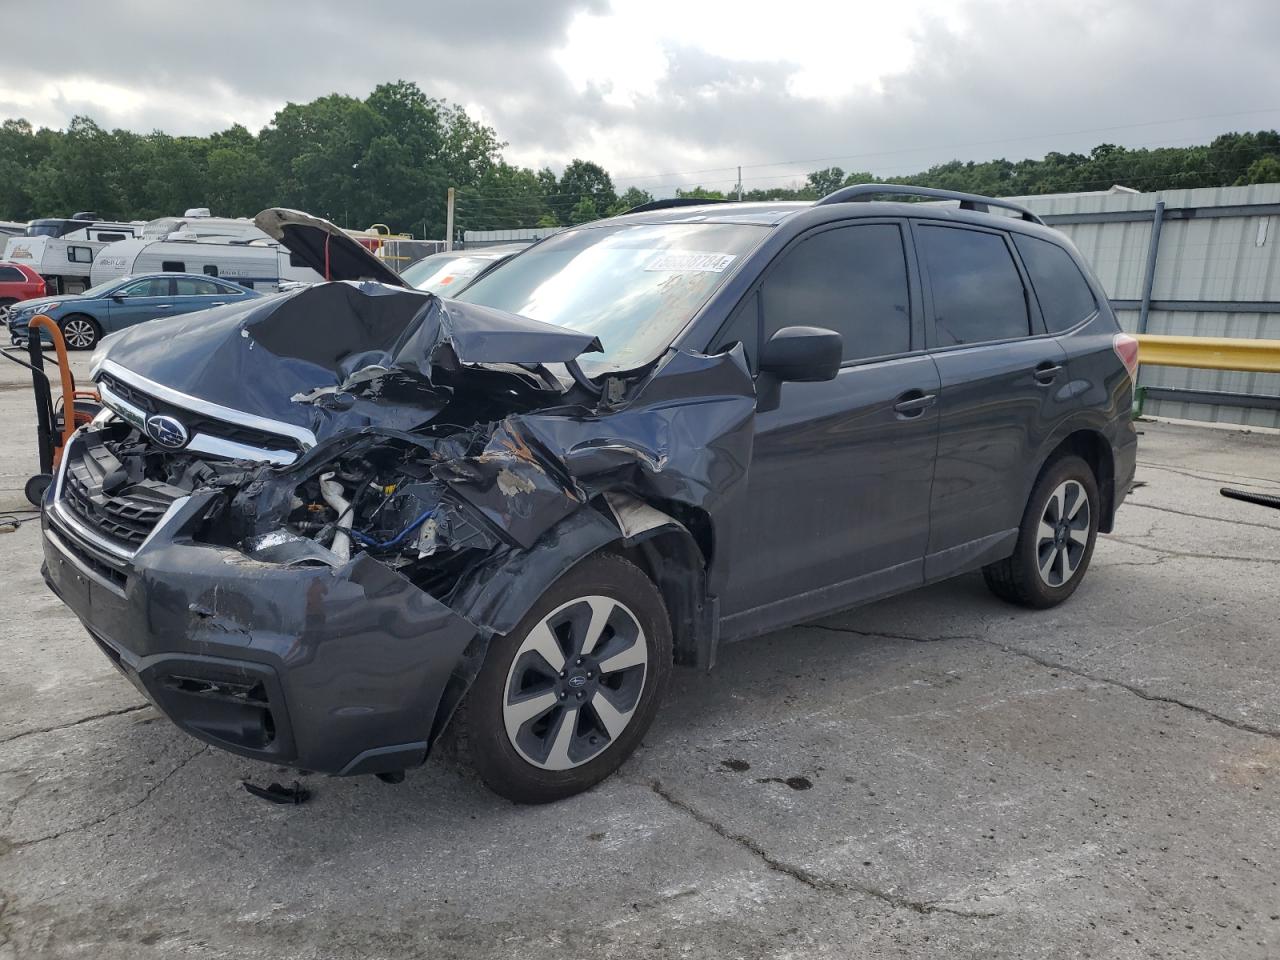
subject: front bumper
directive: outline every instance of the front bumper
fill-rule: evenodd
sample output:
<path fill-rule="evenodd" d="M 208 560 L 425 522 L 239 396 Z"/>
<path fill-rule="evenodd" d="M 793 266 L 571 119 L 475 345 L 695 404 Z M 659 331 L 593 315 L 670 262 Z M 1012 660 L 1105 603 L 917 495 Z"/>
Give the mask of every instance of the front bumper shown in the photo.
<path fill-rule="evenodd" d="M 427 755 L 442 697 L 456 669 L 466 684 L 465 652 L 477 633 L 472 625 L 388 567 L 363 554 L 341 568 L 281 566 L 254 561 L 235 550 L 198 544 L 182 536 L 204 504 L 193 497 L 168 516 L 128 560 L 104 550 L 50 503 L 42 517 L 45 579 L 51 589 L 77 614 L 101 649 L 156 707 L 192 736 L 237 754 L 314 771 L 342 775 L 400 770 L 421 763 Z"/>

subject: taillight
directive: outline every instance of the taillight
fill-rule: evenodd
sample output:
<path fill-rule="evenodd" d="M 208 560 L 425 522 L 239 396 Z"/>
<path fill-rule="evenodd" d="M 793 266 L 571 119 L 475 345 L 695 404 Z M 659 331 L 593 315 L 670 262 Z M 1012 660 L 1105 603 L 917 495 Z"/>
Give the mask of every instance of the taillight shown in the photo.
<path fill-rule="evenodd" d="M 1131 379 L 1136 380 L 1139 358 L 1139 342 L 1136 337 L 1125 333 L 1118 333 L 1113 338 L 1113 350 L 1125 367 Z"/>

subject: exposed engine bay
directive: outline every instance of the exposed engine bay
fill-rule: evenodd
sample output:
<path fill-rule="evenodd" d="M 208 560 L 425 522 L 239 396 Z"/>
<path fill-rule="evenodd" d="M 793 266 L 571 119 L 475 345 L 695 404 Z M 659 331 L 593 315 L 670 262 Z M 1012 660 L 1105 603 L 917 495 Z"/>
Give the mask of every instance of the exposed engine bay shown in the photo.
<path fill-rule="evenodd" d="M 172 502 L 199 491 L 216 492 L 194 534 L 195 541 L 237 548 L 253 559 L 290 566 L 313 565 L 340 566 L 365 551 L 425 586 L 430 579 L 425 561 L 435 556 L 434 568 L 460 559 L 469 551 L 491 551 L 500 541 L 491 526 L 449 494 L 449 483 L 434 474 L 452 461 L 484 451 L 487 429 L 482 425 L 437 436 L 388 436 L 374 433 L 344 445 L 331 459 L 299 471 L 163 450 L 129 423 L 119 419 L 85 436 L 85 456 L 78 464 L 73 492 L 109 504 L 133 505 L 135 515 L 145 506 L 153 518 L 162 515 Z M 510 481 L 522 490 L 528 482 Z"/>

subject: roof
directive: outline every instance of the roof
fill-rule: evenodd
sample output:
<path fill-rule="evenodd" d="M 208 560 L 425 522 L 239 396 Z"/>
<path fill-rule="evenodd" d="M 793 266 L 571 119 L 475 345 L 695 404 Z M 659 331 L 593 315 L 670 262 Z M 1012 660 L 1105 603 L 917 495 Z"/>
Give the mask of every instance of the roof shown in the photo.
<path fill-rule="evenodd" d="M 809 201 L 781 201 L 747 202 L 725 201 L 695 206 L 682 206 L 622 215 L 584 225 L 628 223 L 720 223 L 774 226 L 791 217 L 807 211 L 825 210 L 831 212 L 831 219 L 843 219 L 850 216 L 870 217 L 901 216 L 954 218 L 972 223 L 995 219 L 1003 226 L 1037 226 L 1021 219 L 995 210 L 988 212 L 961 209 L 953 200 L 913 202 L 869 200 L 867 201 L 820 204 Z"/>
<path fill-rule="evenodd" d="M 221 277 L 195 273 L 171 271 L 155 271 L 144 273 L 130 274 L 116 278 L 118 282 L 132 281 L 155 278 L 181 278 L 218 281 L 236 286 L 240 285 L 234 277 Z"/>
<path fill-rule="evenodd" d="M 813 206 L 809 201 L 738 202 L 709 203 L 704 205 L 675 207 L 622 215 L 608 219 L 610 223 L 681 223 L 698 222 L 775 225 L 790 215 Z"/>

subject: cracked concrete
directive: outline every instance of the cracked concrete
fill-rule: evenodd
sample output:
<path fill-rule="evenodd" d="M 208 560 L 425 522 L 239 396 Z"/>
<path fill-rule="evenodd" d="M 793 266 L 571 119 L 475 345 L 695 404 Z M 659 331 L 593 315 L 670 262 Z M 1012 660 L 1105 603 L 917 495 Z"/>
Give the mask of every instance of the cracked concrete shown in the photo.
<path fill-rule="evenodd" d="M 748 836 L 731 832 L 717 821 L 674 795 L 656 779 L 649 784 L 653 792 L 677 809 L 682 811 L 723 838 L 748 850 L 770 869 L 787 876 L 812 889 L 832 893 L 853 893 L 865 895 L 899 909 L 906 909 L 920 914 L 943 913 L 974 919 L 987 919 L 1000 916 L 994 912 L 966 911 L 945 906 L 939 902 L 914 900 L 871 886 L 838 882 L 821 877 L 802 867 L 780 861 L 768 853 L 758 841 Z"/>
<path fill-rule="evenodd" d="M 150 705 L 146 703 L 140 703 L 79 718 L 58 725 L 39 727 L 26 730 L 0 738 L 0 745 L 29 736 L 48 733 L 87 723 L 148 709 Z"/>
<path fill-rule="evenodd" d="M 1053 611 L 1029 612 L 995 602 L 975 575 L 726 648 L 711 676 L 677 670 L 671 694 L 638 754 L 601 788 L 553 807 L 513 808 L 442 758 L 398 784 L 301 776 L 314 798 L 302 807 L 276 807 L 251 798 L 238 784 L 297 776 L 200 746 L 146 707 L 40 584 L 34 524 L 8 535 L 0 566 L 15 599 L 0 630 L 7 666 L 0 674 L 0 960 L 177 958 L 518 957 L 982 958 L 1275 957 L 1280 951 L 1280 650 L 1274 513 L 1217 496 L 1218 486 L 1280 479 L 1280 438 L 1145 423 L 1142 481 L 1075 598 Z M 1 391 L 0 509 L 14 507 L 33 463 L 24 393 Z"/>

